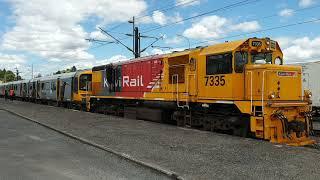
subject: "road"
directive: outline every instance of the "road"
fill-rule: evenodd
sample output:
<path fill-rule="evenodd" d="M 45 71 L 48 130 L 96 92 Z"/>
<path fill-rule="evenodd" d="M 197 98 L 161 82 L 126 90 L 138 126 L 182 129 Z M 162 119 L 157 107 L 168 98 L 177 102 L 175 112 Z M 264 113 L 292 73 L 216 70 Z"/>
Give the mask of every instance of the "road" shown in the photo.
<path fill-rule="evenodd" d="M 27 179 L 65 180 L 74 179 L 79 180 L 102 179 L 108 180 L 121 179 L 168 179 L 168 178 L 149 169 L 118 157 L 114 155 L 81 143 L 38 125 L 8 113 L 0 110 L 0 179 L 8 179 L 13 180 L 18 179 L 29 180 Z"/>

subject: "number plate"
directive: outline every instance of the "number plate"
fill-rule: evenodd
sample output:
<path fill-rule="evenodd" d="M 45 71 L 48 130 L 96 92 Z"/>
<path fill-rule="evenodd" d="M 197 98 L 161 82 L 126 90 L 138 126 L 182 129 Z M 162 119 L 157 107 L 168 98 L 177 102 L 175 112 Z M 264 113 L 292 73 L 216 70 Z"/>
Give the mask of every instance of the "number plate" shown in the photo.
<path fill-rule="evenodd" d="M 221 76 L 205 76 L 205 86 L 224 86 L 226 84 L 225 77 L 224 75 L 219 75 Z"/>
<path fill-rule="evenodd" d="M 252 41 L 252 43 L 251 43 L 253 47 L 258 47 L 262 46 L 262 42 L 260 41 Z"/>

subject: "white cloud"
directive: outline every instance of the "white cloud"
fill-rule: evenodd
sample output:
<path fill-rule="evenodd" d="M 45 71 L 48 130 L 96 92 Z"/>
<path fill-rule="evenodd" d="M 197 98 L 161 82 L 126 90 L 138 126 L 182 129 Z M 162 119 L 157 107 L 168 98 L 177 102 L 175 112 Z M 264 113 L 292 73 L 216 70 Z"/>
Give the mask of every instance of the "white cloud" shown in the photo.
<path fill-rule="evenodd" d="M 291 43 L 294 39 L 290 37 L 279 37 L 274 39 L 279 43 L 279 46 L 283 49 L 287 48 Z"/>
<path fill-rule="evenodd" d="M 294 13 L 295 12 L 291 9 L 284 9 L 279 12 L 279 16 L 285 17 L 289 17 L 293 15 Z"/>
<path fill-rule="evenodd" d="M 16 25 L 9 31 L 3 35 L 3 40 L 1 47 L 5 49 L 12 50 L 27 51 L 40 56 L 44 59 L 54 61 L 61 60 L 73 62 L 84 61 L 95 62 L 95 57 L 87 52 L 90 44 L 84 38 L 93 37 L 103 37 L 97 32 L 87 33 L 80 24 L 92 16 L 98 17 L 102 22 L 100 23 L 105 24 L 117 21 L 126 21 L 132 16 L 141 14 L 146 8 L 146 4 L 144 0 L 130 0 L 124 1 L 102 0 L 82 0 L 80 4 L 78 0 L 71 0 L 67 1 L 63 0 L 48 1 L 38 0 L 9 0 L 12 6 L 13 12 L 13 17 Z"/>
<path fill-rule="evenodd" d="M 216 38 L 220 37 L 221 36 L 225 33 L 224 27 L 228 22 L 229 21 L 225 18 L 217 16 L 213 15 L 215 16 L 208 16 L 201 19 L 198 23 L 194 23 L 191 28 L 185 30 L 183 34 L 185 36 L 189 38 L 199 39 Z"/>
<path fill-rule="evenodd" d="M 170 21 L 174 23 L 177 22 L 180 24 L 183 24 L 183 20 L 182 22 L 183 18 L 180 14 L 181 13 L 175 13 L 175 15 L 171 17 L 170 16 Z"/>
<path fill-rule="evenodd" d="M 96 30 L 98 31 L 94 31 L 90 33 L 89 37 L 93 39 L 102 40 L 110 39 L 109 36 L 107 36 L 102 33 L 100 32 L 102 31 Z"/>
<path fill-rule="evenodd" d="M 185 7 L 189 6 L 198 5 L 200 4 L 200 0 L 176 0 L 176 6 L 181 6 Z"/>
<path fill-rule="evenodd" d="M 151 54 L 156 55 L 166 54 L 176 51 L 183 51 L 183 49 L 181 48 L 177 48 L 173 49 L 165 50 L 158 48 L 154 48 L 153 50 L 152 48 Z"/>
<path fill-rule="evenodd" d="M 315 0 L 299 0 L 299 6 L 302 7 L 308 7 L 314 4 L 315 4 Z"/>
<path fill-rule="evenodd" d="M 165 14 L 163 12 L 159 11 L 154 11 L 152 16 L 154 23 L 156 23 L 160 25 L 165 25 L 167 22 L 167 18 Z"/>
<path fill-rule="evenodd" d="M 25 69 L 26 60 L 24 55 L 6 54 L 0 52 L 0 69 L 4 69 L 4 68 L 8 70 L 14 70 L 14 68 L 18 68 L 21 72 L 21 69 Z"/>
<path fill-rule="evenodd" d="M 254 31 L 260 29 L 260 24 L 256 21 L 245 22 L 239 23 L 237 24 L 226 18 L 214 15 L 212 16 L 208 16 L 203 18 L 198 22 L 191 25 L 193 26 L 187 29 L 183 32 L 183 35 L 189 38 L 198 39 L 220 38 L 229 33 L 234 31 L 247 32 Z"/>
<path fill-rule="evenodd" d="M 312 39 L 308 37 L 297 38 L 287 37 L 282 37 L 277 39 L 282 49 L 284 54 L 284 58 L 286 63 L 305 62 L 319 60 L 320 58 L 320 53 L 319 49 L 320 45 L 320 36 L 313 39 Z"/>
<path fill-rule="evenodd" d="M 174 23 L 178 22 L 179 24 L 183 24 L 182 19 L 183 21 L 182 15 L 181 17 L 180 13 L 175 13 L 174 16 L 168 16 L 166 15 L 162 12 L 157 10 L 153 12 L 152 18 L 147 16 L 148 17 L 144 17 L 143 21 L 139 20 L 140 23 L 144 22 L 145 23 L 154 23 L 158 24 L 162 26 L 167 24 L 168 23 Z"/>
<path fill-rule="evenodd" d="M 174 45 L 178 44 L 182 42 L 183 38 L 179 36 L 176 36 L 170 39 L 166 39 L 165 42 L 167 44 L 174 44 Z"/>
<path fill-rule="evenodd" d="M 96 65 L 102 65 L 110 63 L 114 63 L 124 61 L 129 59 L 125 56 L 121 55 L 116 55 L 114 56 L 113 56 L 110 58 L 103 60 L 98 61 L 97 60 Z"/>
<path fill-rule="evenodd" d="M 244 22 L 237 24 L 231 25 L 231 28 L 229 28 L 233 31 L 236 31 L 249 32 L 257 30 L 261 28 L 258 22 L 256 21 L 251 21 L 249 22 Z"/>
<path fill-rule="evenodd" d="M 22 55 L 6 54 L 0 52 L 0 64 L 18 64 L 25 63 L 26 61 L 24 56 Z"/>

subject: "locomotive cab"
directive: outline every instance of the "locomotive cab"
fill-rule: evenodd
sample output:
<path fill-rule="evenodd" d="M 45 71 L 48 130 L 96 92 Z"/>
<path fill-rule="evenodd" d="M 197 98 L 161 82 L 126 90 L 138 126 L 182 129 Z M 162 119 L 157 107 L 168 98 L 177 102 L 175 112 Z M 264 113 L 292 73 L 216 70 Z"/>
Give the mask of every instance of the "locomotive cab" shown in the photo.
<path fill-rule="evenodd" d="M 283 54 L 277 42 L 267 38 L 250 38 L 250 39 L 239 41 L 228 42 L 203 48 L 199 53 L 198 60 L 198 88 L 198 101 L 207 102 L 209 108 L 213 115 L 224 113 L 225 120 L 212 120 L 208 124 L 213 124 L 220 129 L 228 129 L 224 127 L 227 127 L 233 131 L 243 127 L 244 131 L 249 123 L 249 133 L 258 138 L 269 140 L 273 142 L 298 145 L 310 144 L 314 142 L 308 138 L 310 130 L 310 105 L 308 99 L 303 98 L 301 75 L 301 67 L 293 66 L 283 65 Z M 234 114 L 240 112 L 242 118 L 234 117 Z"/>
<path fill-rule="evenodd" d="M 274 142 L 282 142 L 294 145 L 308 144 L 313 142 L 307 138 L 310 131 L 310 105 L 308 100 L 303 97 L 302 83 L 301 78 L 302 71 L 301 67 L 293 66 L 283 65 L 283 56 L 277 42 L 267 39 L 255 39 L 255 38 L 248 41 L 247 55 L 248 59 L 247 63 L 244 67 L 245 85 L 245 100 L 250 101 L 250 106 L 251 118 L 250 122 L 251 132 L 255 134 L 256 137 L 260 137 L 265 139 L 269 139 Z"/>
<path fill-rule="evenodd" d="M 92 94 L 92 71 L 90 70 L 85 70 L 87 71 L 83 71 L 77 72 L 73 80 L 73 101 L 75 104 L 76 105 L 85 108 L 86 106 L 87 98 L 89 98 Z"/>

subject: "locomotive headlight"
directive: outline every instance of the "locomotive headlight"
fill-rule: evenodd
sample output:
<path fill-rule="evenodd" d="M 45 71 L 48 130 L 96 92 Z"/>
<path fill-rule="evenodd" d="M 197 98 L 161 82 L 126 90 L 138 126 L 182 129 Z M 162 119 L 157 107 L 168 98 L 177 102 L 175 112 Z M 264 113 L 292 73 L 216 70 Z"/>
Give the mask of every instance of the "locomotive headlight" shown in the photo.
<path fill-rule="evenodd" d="M 307 99 L 311 99 L 312 97 L 312 92 L 309 90 L 305 90 L 304 92 L 306 100 Z"/>
<path fill-rule="evenodd" d="M 269 99 L 274 99 L 276 97 L 274 93 L 273 93 L 269 95 Z"/>

